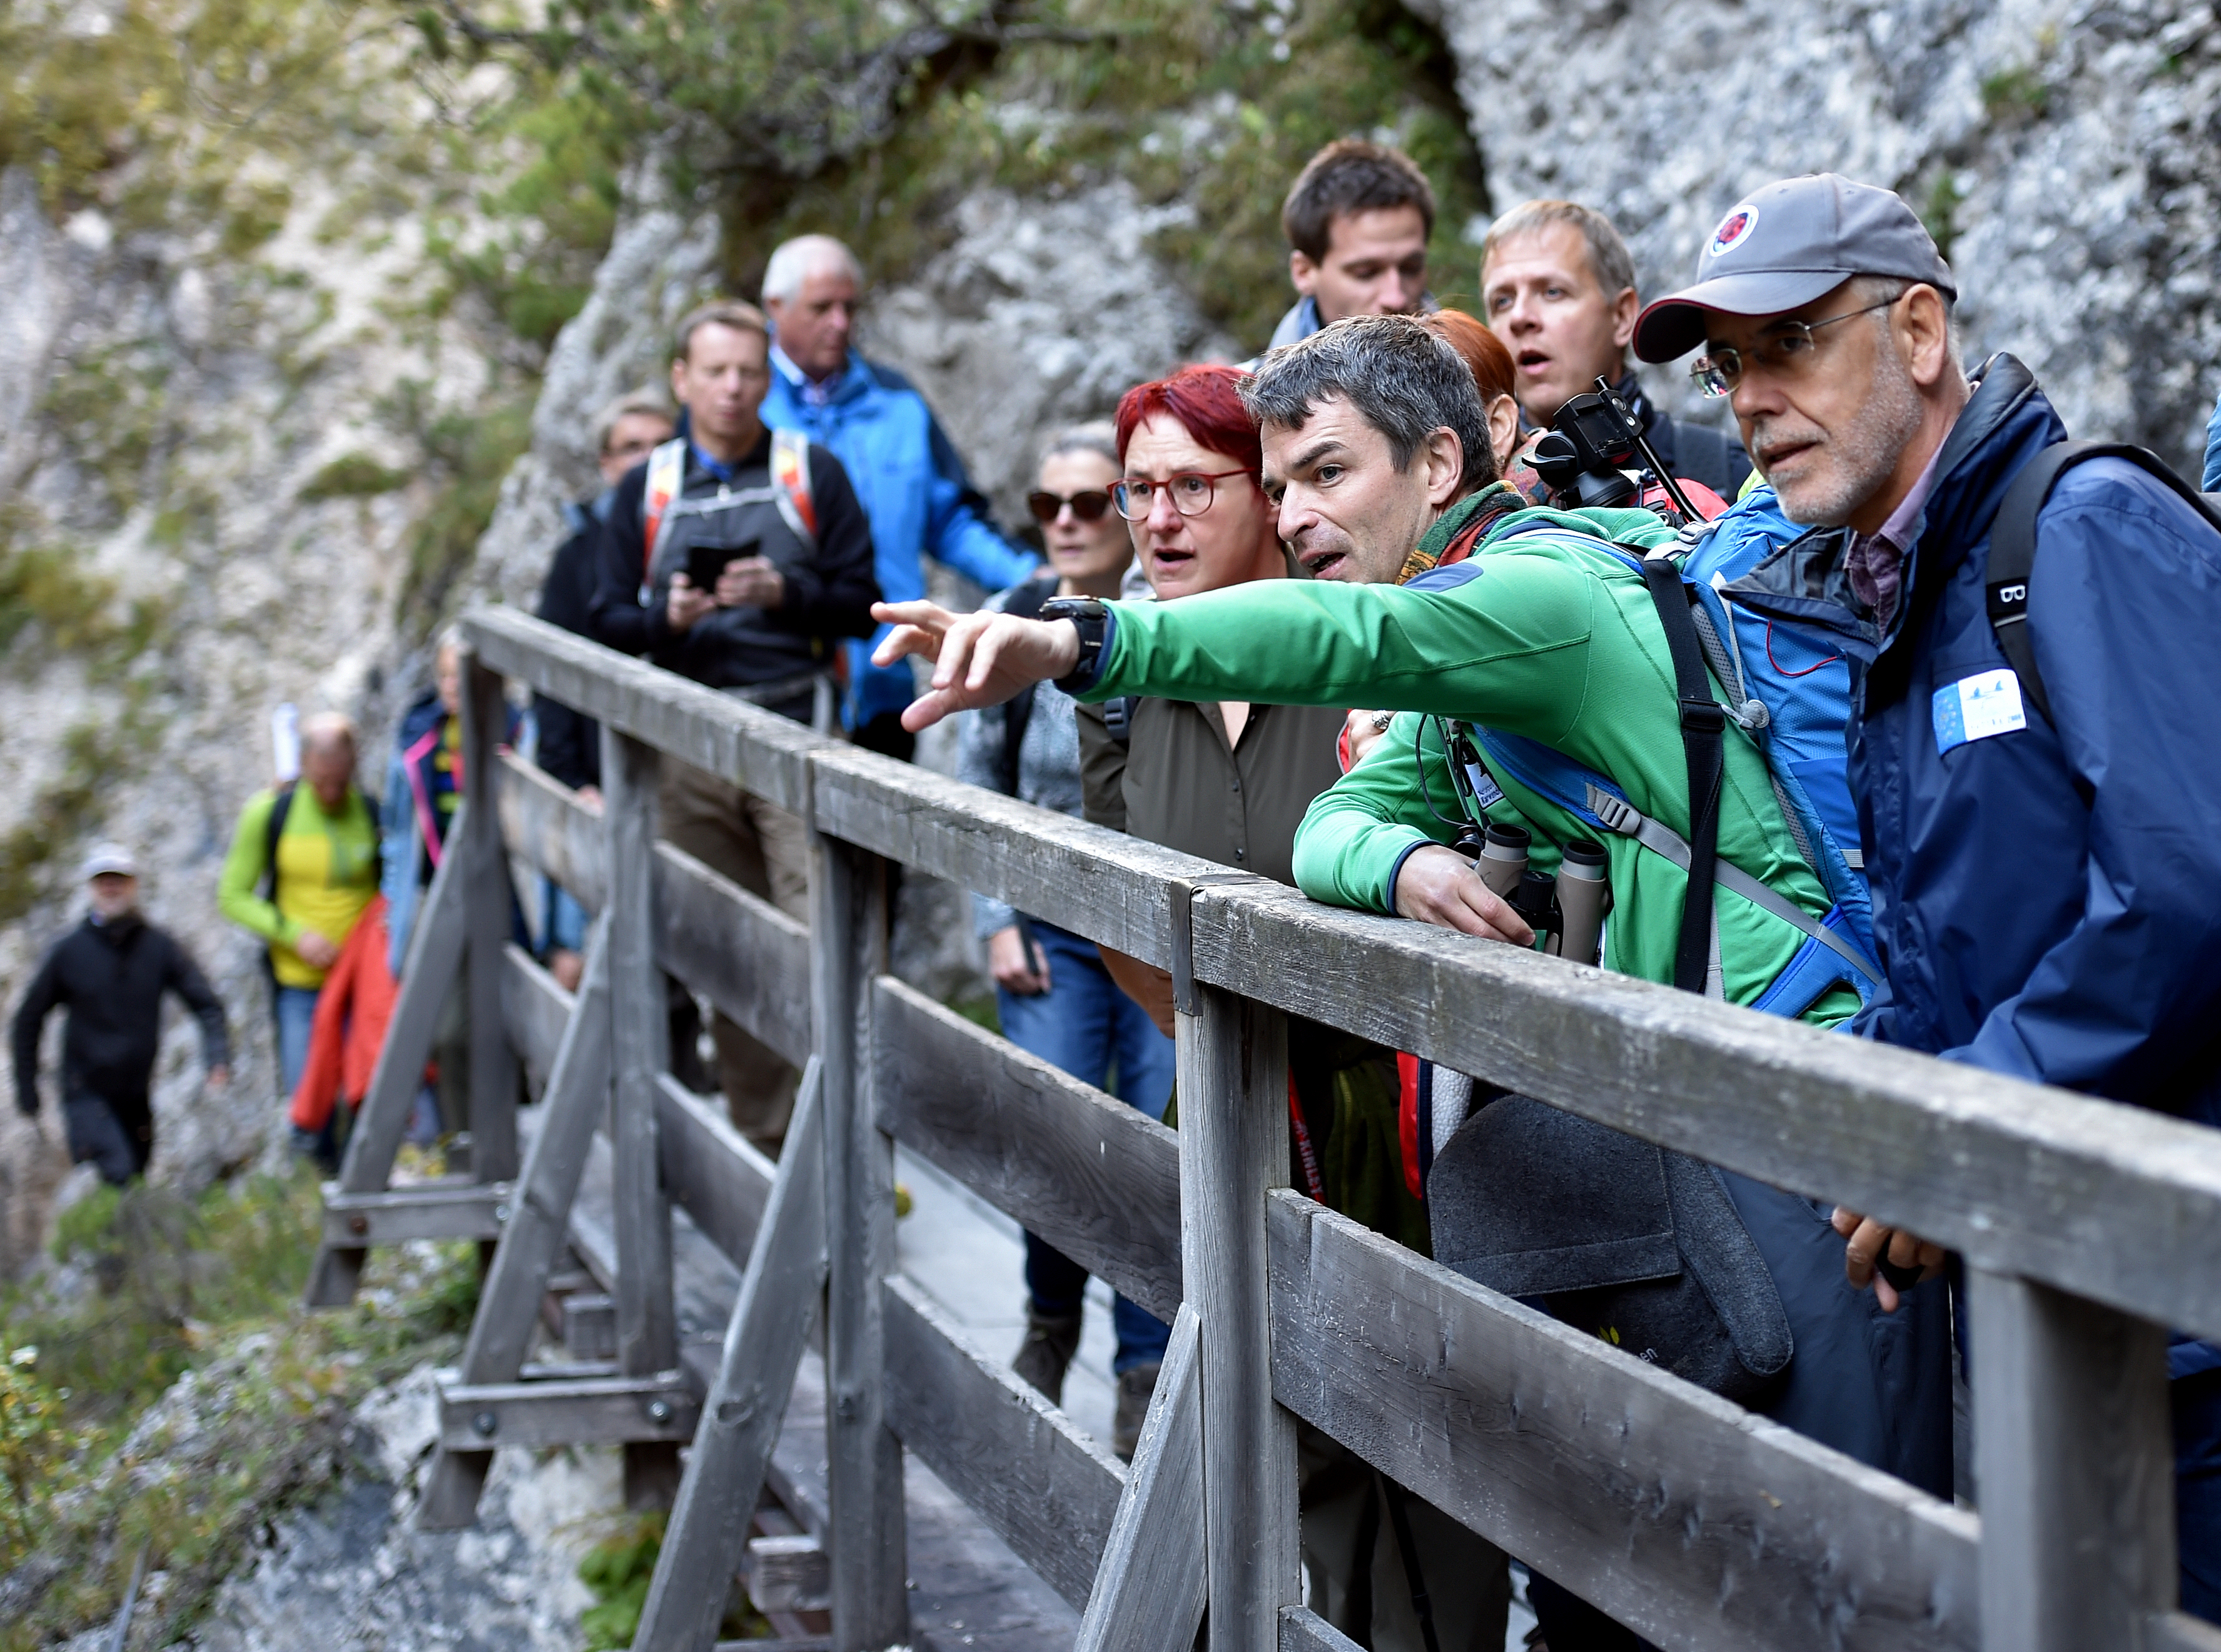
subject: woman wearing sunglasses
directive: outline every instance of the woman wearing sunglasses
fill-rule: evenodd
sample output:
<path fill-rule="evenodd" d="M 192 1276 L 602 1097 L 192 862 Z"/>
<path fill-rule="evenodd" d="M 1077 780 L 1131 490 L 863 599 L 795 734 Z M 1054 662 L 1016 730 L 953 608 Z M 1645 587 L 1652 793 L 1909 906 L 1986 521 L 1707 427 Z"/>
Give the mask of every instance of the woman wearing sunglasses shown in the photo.
<path fill-rule="evenodd" d="M 1152 1117 L 1162 1116 L 1172 1090 L 1173 1044 L 1114 983 L 1093 943 L 985 897 L 975 897 L 975 926 L 987 948 L 1004 1036 L 1027 1051 L 1100 1088 L 1115 1069 L 1117 1093 Z M 1046 443 L 1029 507 L 1042 532 L 1049 571 L 990 600 L 989 607 L 1035 614 L 1050 597 L 1115 597 L 1133 557 L 1133 544 L 1110 496 L 1121 472 L 1113 428 L 1106 422 L 1059 431 Z M 966 715 L 959 728 L 958 775 L 969 782 L 1075 817 L 1083 811 L 1075 703 L 1046 683 L 1011 703 Z M 1013 1368 L 1048 1398 L 1061 1404 L 1065 1375 L 1079 1344 L 1086 1272 L 1031 1234 L 1027 1235 L 1028 1332 Z M 1137 1440 L 1142 1406 L 1126 1427 L 1123 1374 L 1141 1368 L 1153 1374 L 1163 1357 L 1167 1328 L 1142 1310 L 1120 1298 L 1114 1305 L 1114 1376 L 1123 1381 L 1114 1446 L 1129 1457 Z"/>

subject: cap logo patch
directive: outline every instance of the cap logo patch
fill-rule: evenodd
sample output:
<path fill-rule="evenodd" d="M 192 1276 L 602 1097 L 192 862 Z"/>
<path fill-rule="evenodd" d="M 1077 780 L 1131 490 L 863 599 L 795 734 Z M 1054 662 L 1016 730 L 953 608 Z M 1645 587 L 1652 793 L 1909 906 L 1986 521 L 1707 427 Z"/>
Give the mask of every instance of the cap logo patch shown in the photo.
<path fill-rule="evenodd" d="M 1710 255 L 1716 258 L 1726 253 L 1744 241 L 1755 226 L 1759 216 L 1758 208 L 1747 203 L 1734 208 L 1720 223 L 1710 245 Z"/>

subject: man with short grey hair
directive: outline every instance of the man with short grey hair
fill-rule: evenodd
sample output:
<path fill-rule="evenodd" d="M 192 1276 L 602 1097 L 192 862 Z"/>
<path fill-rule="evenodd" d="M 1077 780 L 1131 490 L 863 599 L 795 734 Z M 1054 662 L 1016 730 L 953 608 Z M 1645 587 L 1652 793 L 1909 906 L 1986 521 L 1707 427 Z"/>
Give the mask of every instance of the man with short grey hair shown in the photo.
<path fill-rule="evenodd" d="M 877 583 L 889 599 L 910 600 L 925 594 L 922 557 L 929 555 L 992 592 L 1016 585 L 1038 566 L 1030 553 L 1006 540 L 992 522 L 986 499 L 974 489 L 955 450 L 919 392 L 896 369 L 863 359 L 850 342 L 862 285 L 860 265 L 845 244 L 815 234 L 790 240 L 773 252 L 761 294 L 774 330 L 773 381 L 760 416 L 771 429 L 799 432 L 841 459 L 870 522 Z M 872 666 L 868 643 L 848 644 L 849 689 L 842 716 L 860 745 L 908 760 L 915 743 L 899 720 L 914 691 L 909 672 Z"/>
<path fill-rule="evenodd" d="M 1675 477 L 1699 482 L 1730 501 L 1751 469 L 1748 458 L 1730 438 L 1701 425 L 1677 422 L 1647 397 L 1626 359 L 1639 305 L 1634 261 L 1618 230 L 1604 214 L 1573 201 L 1538 199 L 1515 207 L 1492 223 L 1480 254 L 1483 316 L 1514 358 L 1516 396 L 1527 422 L 1548 428 L 1567 400 L 1593 391 L 1596 378 L 1605 377 L 1645 424 L 1647 440 Z"/>
<path fill-rule="evenodd" d="M 1869 1036 L 2008 1074 L 2221 1125 L 2221 766 L 2212 761 L 2212 640 L 2221 634 L 2221 528 L 2181 481 L 2138 449 L 2070 453 L 2063 424 L 2024 365 L 2002 354 L 1966 373 L 1953 335 L 1956 280 L 1913 210 L 1890 191 L 1822 174 L 1768 185 L 1730 208 L 1702 251 L 1693 285 L 1645 310 L 1634 334 L 1638 354 L 1661 363 L 1703 347 L 1691 373 L 1706 393 L 1730 398 L 1750 450 L 1792 520 L 1826 529 L 1799 558 L 1766 564 L 1736 586 L 1744 605 L 1810 618 L 1816 597 L 1841 610 L 1839 635 L 1859 639 L 1849 756 L 1886 986 L 1854 1023 Z M 2183 1607 L 2221 1622 L 2221 1347 L 2177 1334 L 2169 1349 Z M 1941 1271 L 1940 1249 L 1842 1211 L 1850 1280 L 1894 1310 L 1900 1280 Z M 1975 1385 L 2016 1355 L 1972 1315 Z"/>

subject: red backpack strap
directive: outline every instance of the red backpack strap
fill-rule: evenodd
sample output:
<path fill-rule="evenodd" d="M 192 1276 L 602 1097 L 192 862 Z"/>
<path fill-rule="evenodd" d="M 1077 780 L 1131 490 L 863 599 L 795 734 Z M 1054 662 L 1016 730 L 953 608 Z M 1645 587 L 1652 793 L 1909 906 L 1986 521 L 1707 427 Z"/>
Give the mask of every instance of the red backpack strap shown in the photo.
<path fill-rule="evenodd" d="M 664 516 L 670 504 L 680 495 L 684 482 L 687 441 L 681 436 L 660 445 L 653 451 L 648 462 L 642 506 L 643 539 L 643 579 L 651 567 Z"/>
<path fill-rule="evenodd" d="M 773 432 L 772 475 L 779 490 L 779 507 L 788 523 L 810 546 L 815 547 L 816 540 L 816 520 L 810 479 L 808 437 L 798 432 L 779 429 Z"/>

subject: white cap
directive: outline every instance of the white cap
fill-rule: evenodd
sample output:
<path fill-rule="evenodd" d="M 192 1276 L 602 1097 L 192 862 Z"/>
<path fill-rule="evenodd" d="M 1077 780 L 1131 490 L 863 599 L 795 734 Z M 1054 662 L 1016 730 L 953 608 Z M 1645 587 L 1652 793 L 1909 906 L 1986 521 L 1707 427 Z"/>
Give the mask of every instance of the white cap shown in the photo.
<path fill-rule="evenodd" d="M 115 873 L 135 878 L 139 875 L 135 858 L 124 845 L 112 842 L 104 842 L 96 845 L 86 857 L 81 871 L 81 880 L 87 881 L 103 874 Z"/>

